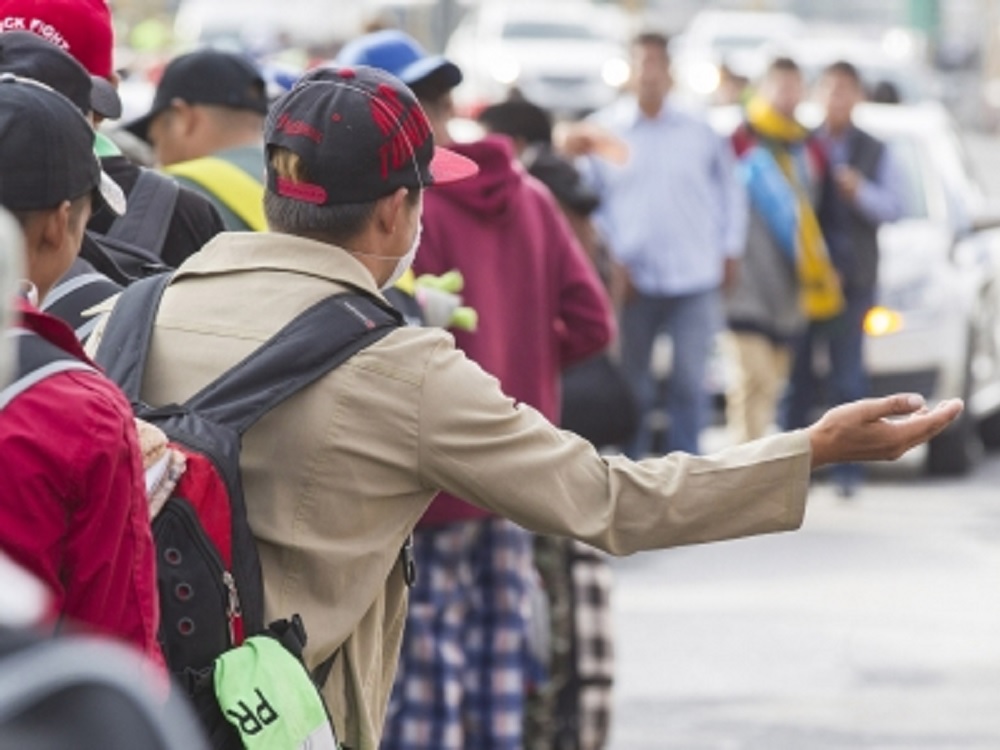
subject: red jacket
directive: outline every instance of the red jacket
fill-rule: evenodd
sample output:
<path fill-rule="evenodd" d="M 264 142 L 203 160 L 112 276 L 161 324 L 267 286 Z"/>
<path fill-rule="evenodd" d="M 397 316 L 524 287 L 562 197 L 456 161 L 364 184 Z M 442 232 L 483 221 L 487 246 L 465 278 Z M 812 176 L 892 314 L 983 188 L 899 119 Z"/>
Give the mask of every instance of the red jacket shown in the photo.
<path fill-rule="evenodd" d="M 457 267 L 465 277 L 464 299 L 479 312 L 479 325 L 476 333 L 455 332 L 456 344 L 486 371 L 498 378 L 506 394 L 537 409 L 551 421 L 559 423 L 559 377 L 562 369 L 606 348 L 614 333 L 611 308 L 602 284 L 550 193 L 516 163 L 511 142 L 505 138 L 492 136 L 474 143 L 448 146 L 478 163 L 481 172 L 471 179 L 425 191 L 422 241 L 414 266 L 416 272 L 440 274 Z M 442 493 L 424 516 L 422 525 L 433 525 L 487 516 L 486 512 Z"/>
<path fill-rule="evenodd" d="M 159 617 L 155 570 L 155 553 L 150 527 L 141 454 L 131 410 L 122 393 L 103 376 L 85 371 L 69 371 L 50 376 L 17 396 L 0 412 L 0 549 L 50 587 L 58 613 L 77 624 L 131 643 L 162 665 L 162 659 L 156 637 Z M 22 325 L 77 358 L 89 363 L 72 332 L 64 323 L 22 304 Z"/>

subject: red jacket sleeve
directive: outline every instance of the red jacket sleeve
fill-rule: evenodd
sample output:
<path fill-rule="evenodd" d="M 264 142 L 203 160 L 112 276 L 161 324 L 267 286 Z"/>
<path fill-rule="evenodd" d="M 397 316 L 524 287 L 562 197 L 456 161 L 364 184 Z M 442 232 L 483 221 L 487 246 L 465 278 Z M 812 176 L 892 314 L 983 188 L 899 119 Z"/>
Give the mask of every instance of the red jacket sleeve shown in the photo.
<path fill-rule="evenodd" d="M 77 455 L 73 459 L 76 502 L 70 506 L 63 566 L 65 585 L 65 615 L 130 642 L 157 661 L 161 660 L 157 643 L 158 605 L 155 577 L 155 554 L 150 527 L 141 455 L 131 411 L 110 383 L 99 382 L 95 375 L 69 375 L 92 392 L 87 408 L 77 414 L 90 439 L 79 442 Z"/>

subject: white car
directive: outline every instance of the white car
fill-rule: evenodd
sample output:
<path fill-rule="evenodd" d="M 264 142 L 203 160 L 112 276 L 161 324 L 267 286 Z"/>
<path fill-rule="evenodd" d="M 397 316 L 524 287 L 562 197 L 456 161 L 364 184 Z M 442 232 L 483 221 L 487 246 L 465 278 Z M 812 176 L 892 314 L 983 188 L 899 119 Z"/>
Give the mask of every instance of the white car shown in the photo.
<path fill-rule="evenodd" d="M 483 106 L 503 100 L 515 87 L 529 100 L 559 115 L 579 116 L 609 104 L 629 78 L 630 72 L 627 56 L 625 20 L 615 9 L 569 0 L 558 2 L 517 2 L 487 3 L 469 12 L 451 36 L 444 54 L 462 69 L 465 81 L 454 91 L 454 99 L 459 112 L 474 113 Z"/>
<path fill-rule="evenodd" d="M 927 468 L 934 474 L 962 474 L 972 468 L 985 443 L 1000 446 L 1000 216 L 992 210 L 972 170 L 957 129 L 947 111 L 935 103 L 908 106 L 863 104 L 854 111 L 857 124 L 889 145 L 905 179 L 904 217 L 879 229 L 880 267 L 877 304 L 866 319 L 865 361 L 875 396 L 901 391 L 921 393 L 931 404 L 954 396 L 967 399 L 963 417 L 928 445 Z M 731 132 L 741 116 L 735 107 L 714 111 L 713 124 L 723 133 Z M 817 124 L 819 115 L 813 107 L 804 106 L 800 117 L 805 123 Z"/>
<path fill-rule="evenodd" d="M 721 82 L 721 66 L 725 65 L 735 73 L 753 80 L 763 72 L 770 59 L 768 51 L 776 45 L 790 43 L 805 32 L 805 24 L 798 17 L 788 13 L 748 11 L 705 10 L 695 16 L 682 34 L 672 40 L 670 50 L 677 93 L 683 99 L 700 103 L 708 101 Z"/>

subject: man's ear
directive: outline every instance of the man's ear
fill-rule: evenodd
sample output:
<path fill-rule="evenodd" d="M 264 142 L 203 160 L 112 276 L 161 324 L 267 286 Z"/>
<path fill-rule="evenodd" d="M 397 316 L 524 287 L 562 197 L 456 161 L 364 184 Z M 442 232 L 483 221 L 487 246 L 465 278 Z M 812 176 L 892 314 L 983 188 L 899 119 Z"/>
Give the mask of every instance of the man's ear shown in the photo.
<path fill-rule="evenodd" d="M 66 269 L 63 252 L 70 228 L 70 201 L 65 201 L 53 210 L 32 212 L 24 225 L 26 268 L 28 278 L 38 289 L 40 297 L 44 298 L 53 284 L 62 276 Z"/>
<path fill-rule="evenodd" d="M 67 235 L 70 231 L 71 215 L 71 201 L 64 201 L 56 208 L 38 215 L 39 225 L 37 239 L 37 249 L 41 254 L 48 255 L 55 253 L 61 253 L 67 240 Z"/>
<path fill-rule="evenodd" d="M 177 128 L 184 137 L 190 137 L 195 130 L 202 113 L 197 106 L 180 99 L 174 99 L 171 103 L 171 111 L 170 115 L 174 120 L 173 127 Z"/>
<path fill-rule="evenodd" d="M 406 216 L 404 208 L 407 198 L 408 190 L 402 187 L 393 193 L 380 199 L 376 204 L 374 218 L 378 227 L 384 234 L 391 235 L 395 233 L 400 223 L 404 221 Z"/>

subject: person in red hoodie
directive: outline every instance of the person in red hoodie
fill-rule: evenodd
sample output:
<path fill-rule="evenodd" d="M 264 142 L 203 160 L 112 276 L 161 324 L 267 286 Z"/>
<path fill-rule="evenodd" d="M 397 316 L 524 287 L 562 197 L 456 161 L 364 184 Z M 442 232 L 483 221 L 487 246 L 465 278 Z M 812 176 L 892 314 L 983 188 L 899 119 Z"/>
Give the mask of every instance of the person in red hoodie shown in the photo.
<path fill-rule="evenodd" d="M 41 301 L 76 258 L 93 204 L 99 200 L 120 213 L 124 202 L 120 191 L 104 176 L 93 150 L 94 134 L 88 122 L 69 100 L 40 83 L 6 74 L 0 80 L 0 204 L 13 214 L 23 234 L 27 284 L 12 337 L 19 362 L 12 381 L 0 390 L 0 549 L 42 581 L 52 593 L 58 628 L 64 620 L 133 645 L 159 665 L 163 663 L 157 641 L 158 613 L 154 549 L 147 506 L 142 459 L 131 409 L 121 392 L 86 358 L 72 330 L 62 322 L 38 311 L 29 300 Z"/>
<path fill-rule="evenodd" d="M 503 136 L 489 136 L 473 143 L 452 143 L 447 128 L 452 112 L 450 91 L 461 81 L 461 71 L 447 59 L 428 55 L 414 40 L 396 30 L 368 34 L 346 46 L 337 59 L 339 65 L 367 65 L 388 71 L 412 88 L 431 122 L 435 141 L 477 162 L 478 176 L 425 196 L 422 239 L 414 265 L 415 272 L 441 274 L 457 268 L 465 278 L 463 297 L 480 315 L 476 333 L 455 332 L 457 346 L 499 381 L 505 393 L 558 423 L 560 370 L 605 349 L 614 334 L 611 308 L 603 286 L 549 191 L 526 173 L 517 162 L 512 142 Z M 525 684 L 541 678 L 538 661 L 529 644 L 532 592 L 537 590 L 530 534 L 511 522 L 444 493 L 432 503 L 413 536 L 418 579 L 411 593 L 400 663 L 383 733 L 382 748 L 485 748 L 521 750 Z"/>

